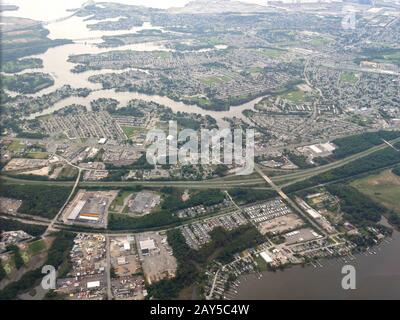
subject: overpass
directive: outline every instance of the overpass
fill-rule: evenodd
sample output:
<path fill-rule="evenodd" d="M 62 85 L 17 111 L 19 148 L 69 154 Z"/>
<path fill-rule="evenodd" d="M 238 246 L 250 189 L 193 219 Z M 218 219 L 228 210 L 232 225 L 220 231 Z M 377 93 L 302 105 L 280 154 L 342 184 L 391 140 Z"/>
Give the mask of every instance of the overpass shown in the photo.
<path fill-rule="evenodd" d="M 287 203 L 299 214 L 307 221 L 317 230 L 319 230 L 324 236 L 328 236 L 325 230 L 321 227 L 295 203 L 292 199 L 283 192 L 281 188 L 276 185 L 267 175 L 263 173 L 261 169 L 257 166 L 255 166 L 255 169 L 266 182 L 281 196 L 283 200 Z"/>

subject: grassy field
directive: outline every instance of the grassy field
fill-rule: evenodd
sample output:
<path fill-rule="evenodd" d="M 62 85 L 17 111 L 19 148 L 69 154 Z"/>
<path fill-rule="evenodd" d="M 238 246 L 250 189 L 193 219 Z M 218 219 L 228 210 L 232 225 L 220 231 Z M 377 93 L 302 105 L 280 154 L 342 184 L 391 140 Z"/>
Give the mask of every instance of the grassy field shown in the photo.
<path fill-rule="evenodd" d="M 288 100 L 294 103 L 301 103 L 306 102 L 309 98 L 306 92 L 305 92 L 301 90 L 298 89 L 291 91 L 281 96 L 281 98 Z"/>
<path fill-rule="evenodd" d="M 219 76 L 207 77 L 200 80 L 203 83 L 207 85 L 211 85 L 222 82 L 227 82 L 231 79 L 230 78 L 224 75 Z"/>
<path fill-rule="evenodd" d="M 43 240 L 39 240 L 34 242 L 33 242 L 29 244 L 28 249 L 29 250 L 27 250 L 30 255 L 33 256 L 45 250 L 46 249 L 46 245 L 44 241 Z"/>
<path fill-rule="evenodd" d="M 13 259 L 8 260 L 7 262 L 3 262 L 3 266 L 6 273 L 9 274 L 15 269 L 15 264 Z"/>
<path fill-rule="evenodd" d="M 343 82 L 349 83 L 351 84 L 355 84 L 358 80 L 358 78 L 356 74 L 352 72 L 343 72 L 340 77 L 340 81 Z"/>
<path fill-rule="evenodd" d="M 24 148 L 24 144 L 23 144 L 18 140 L 13 140 L 13 142 L 9 145 L 7 149 L 9 150 L 7 151 L 14 152 L 19 152 Z"/>
<path fill-rule="evenodd" d="M 261 256 L 257 256 L 256 258 L 255 256 L 255 261 L 257 265 L 259 271 L 262 272 L 266 271 L 268 270 L 268 266 L 266 262 Z"/>
<path fill-rule="evenodd" d="M 63 168 L 58 177 L 60 179 L 67 179 L 76 177 L 78 174 L 78 169 L 69 165 L 68 165 L 64 167 Z"/>
<path fill-rule="evenodd" d="M 286 52 L 284 50 L 280 50 L 271 48 L 263 48 L 258 50 L 264 55 L 270 58 L 278 58 L 283 54 Z"/>
<path fill-rule="evenodd" d="M 48 157 L 48 153 L 46 152 L 30 152 L 26 155 L 30 158 L 37 159 L 47 159 Z"/>
<path fill-rule="evenodd" d="M 211 102 L 206 98 L 202 97 L 191 97 L 190 100 L 190 102 L 196 104 L 201 107 L 205 107 L 206 108 L 211 106 Z"/>
<path fill-rule="evenodd" d="M 330 43 L 334 40 L 330 38 L 325 36 L 320 36 L 313 38 L 310 42 L 313 46 L 317 46 L 317 47 L 325 45 Z"/>
<path fill-rule="evenodd" d="M 121 126 L 122 129 L 126 136 L 129 138 L 133 136 L 137 130 L 137 128 L 128 126 Z"/>
<path fill-rule="evenodd" d="M 123 191 L 119 193 L 115 200 L 115 204 L 119 206 L 122 206 L 124 204 L 124 200 L 131 194 L 133 193 L 129 191 Z"/>
<path fill-rule="evenodd" d="M 391 62 L 392 63 L 398 64 L 399 66 L 400 62 L 400 51 L 396 51 L 398 52 L 394 52 L 383 56 L 385 60 L 387 60 Z"/>
<path fill-rule="evenodd" d="M 351 183 L 352 186 L 356 188 L 363 193 L 388 208 L 391 209 L 400 214 L 400 177 L 395 175 L 389 169 L 377 175 L 374 175 L 359 179 Z"/>
<path fill-rule="evenodd" d="M 160 58 L 167 58 L 171 56 L 171 53 L 162 51 L 161 51 L 154 52 L 155 55 Z"/>

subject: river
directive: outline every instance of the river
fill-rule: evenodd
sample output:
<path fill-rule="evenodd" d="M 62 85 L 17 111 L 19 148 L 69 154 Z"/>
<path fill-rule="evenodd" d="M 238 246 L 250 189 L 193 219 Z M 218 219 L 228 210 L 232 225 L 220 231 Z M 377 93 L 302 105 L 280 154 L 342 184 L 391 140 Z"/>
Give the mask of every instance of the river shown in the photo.
<path fill-rule="evenodd" d="M 240 280 L 240 284 L 237 289 L 238 293 L 235 299 L 253 299 L 257 300 L 264 299 L 270 300 L 279 299 L 344 299 L 348 300 L 355 299 L 400 299 L 400 234 L 395 230 L 389 244 L 385 242 L 381 245 L 372 249 L 376 254 L 358 254 L 355 260 L 346 263 L 339 259 L 331 260 L 321 260 L 323 267 L 294 267 L 283 271 L 271 272 L 263 272 L 261 279 L 255 275 L 245 275 Z M 356 269 L 356 290 L 344 290 L 341 286 L 342 277 L 341 270 L 345 264 L 353 265 Z"/>
<path fill-rule="evenodd" d="M 261 279 L 254 275 L 247 275 L 242 277 L 236 298 L 241 299 L 348 299 L 396 298 L 400 300 L 400 232 L 394 232 L 391 243 L 383 245 L 375 249 L 377 255 L 358 255 L 356 260 L 351 262 L 357 269 L 357 289 L 353 291 L 344 291 L 341 287 L 341 269 L 344 264 L 341 260 L 328 260 L 323 262 L 324 268 L 303 267 L 294 267 L 282 272 L 266 272 Z M 67 61 L 69 55 L 77 54 L 106 52 L 113 49 L 98 48 L 95 43 L 99 41 L 99 36 L 123 33 L 127 31 L 107 32 L 89 30 L 82 18 L 74 17 L 65 21 L 47 24 L 46 28 L 50 31 L 49 37 L 53 39 L 60 38 L 72 39 L 75 43 L 49 49 L 45 54 L 35 55 L 44 61 L 44 67 L 41 71 L 51 74 L 55 81 L 54 86 L 40 91 L 37 95 L 48 93 L 66 84 L 76 87 L 86 87 L 94 90 L 87 98 L 72 97 L 61 101 L 40 113 L 32 115 L 31 118 L 51 113 L 73 103 L 85 105 L 90 109 L 90 101 L 99 98 L 113 98 L 119 100 L 122 106 L 132 99 L 142 99 L 148 101 L 152 101 L 168 106 L 175 112 L 183 112 L 196 113 L 213 116 L 221 127 L 227 126 L 224 117 L 236 117 L 245 119 L 241 112 L 246 109 L 253 109 L 254 105 L 263 98 L 258 98 L 239 106 L 231 107 L 229 111 L 218 112 L 205 110 L 196 106 L 174 101 L 166 97 L 128 92 L 116 92 L 112 90 L 102 90 L 99 84 L 95 84 L 88 81 L 88 77 L 97 74 L 111 72 L 124 72 L 112 70 L 92 71 L 74 75 L 71 71 L 73 64 Z M 60 1 L 53 1 L 35 0 L 36 5 L 32 6 L 32 0 L 12 0 L 7 3 L 20 5 L 19 11 L 3 12 L 4 15 L 25 17 L 45 21 L 67 15 L 66 9 L 79 7 L 84 1 L 80 0 Z M 168 50 L 158 44 L 147 43 L 127 46 L 116 48 L 120 50 L 130 49 L 141 51 Z M 129 30 L 132 32 L 155 27 L 145 23 L 142 27 Z M 183 0 L 173 2 L 179 6 L 187 2 Z M 141 1 L 134 2 L 120 0 L 119 2 L 137 3 Z M 151 6 L 153 1 L 142 1 Z M 23 72 L 29 72 L 34 70 L 27 70 Z"/>
<path fill-rule="evenodd" d="M 135 92 L 116 92 L 112 90 L 102 90 L 101 84 L 89 82 L 88 78 L 93 75 L 108 73 L 119 73 L 134 69 L 90 71 L 77 74 L 70 71 L 75 65 L 67 60 L 70 55 L 83 54 L 95 54 L 115 50 L 156 51 L 170 51 L 159 43 L 142 43 L 123 46 L 115 48 L 100 48 L 95 45 L 101 41 L 101 35 L 112 35 L 149 29 L 162 29 L 147 22 L 140 27 L 135 27 L 128 31 L 92 31 L 86 25 L 94 22 L 89 21 L 85 23 L 84 18 L 72 17 L 64 21 L 49 23 L 45 25 L 49 32 L 49 38 L 56 39 L 60 38 L 73 40 L 74 43 L 48 49 L 45 53 L 32 56 L 43 60 L 43 69 L 26 69 L 22 73 L 39 71 L 53 75 L 54 85 L 29 96 L 40 96 L 51 92 L 64 85 L 70 85 L 75 88 L 88 88 L 94 91 L 86 97 L 71 97 L 58 102 L 51 107 L 31 115 L 26 119 L 33 119 L 39 116 L 50 114 L 72 104 L 81 104 L 90 109 L 90 102 L 99 98 L 114 98 L 120 102 L 120 106 L 125 106 L 131 99 L 141 99 L 147 101 L 152 101 L 171 108 L 173 112 L 185 112 L 211 116 L 216 120 L 219 127 L 226 127 L 230 125 L 223 119 L 235 117 L 248 122 L 248 120 L 241 112 L 247 109 L 254 109 L 254 105 L 262 99 L 262 96 L 242 105 L 230 107 L 228 111 L 215 111 L 202 109 L 196 105 L 191 105 L 176 101 L 164 96 L 142 94 Z M 28 12 L 22 8 L 20 10 L 7 12 L 7 15 L 17 15 L 27 16 Z M 33 18 L 38 16 L 37 11 L 28 16 Z M 215 50 L 223 50 L 225 47 L 216 47 Z M 59 9 L 57 17 L 63 16 Z M 9 91 L 10 95 L 14 96 L 17 94 Z M 64 10 L 64 15 L 69 13 Z"/>

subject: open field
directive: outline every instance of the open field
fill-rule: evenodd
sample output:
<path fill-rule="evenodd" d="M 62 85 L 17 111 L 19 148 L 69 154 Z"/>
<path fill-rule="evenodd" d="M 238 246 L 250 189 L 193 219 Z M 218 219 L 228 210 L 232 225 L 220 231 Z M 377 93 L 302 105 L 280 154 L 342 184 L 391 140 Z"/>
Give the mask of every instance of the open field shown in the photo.
<path fill-rule="evenodd" d="M 389 169 L 377 175 L 374 175 L 359 179 L 350 184 L 355 187 L 360 191 L 386 207 L 395 211 L 400 214 L 400 177 L 393 174 Z"/>
<path fill-rule="evenodd" d="M 343 72 L 340 77 L 340 80 L 347 83 L 354 84 L 358 81 L 358 77 L 355 73 L 351 72 Z"/>
<path fill-rule="evenodd" d="M 13 140 L 11 144 L 8 146 L 7 150 L 11 152 L 21 152 L 24 147 L 24 143 L 23 145 L 19 140 Z"/>
<path fill-rule="evenodd" d="M 46 248 L 46 244 L 44 240 L 40 240 L 33 242 L 29 244 L 28 249 L 28 253 L 33 256 L 45 250 Z"/>
<path fill-rule="evenodd" d="M 203 83 L 207 85 L 212 85 L 221 82 L 226 82 L 230 80 L 230 78 L 226 76 L 222 75 L 220 76 L 216 76 L 203 78 L 201 81 Z"/>
<path fill-rule="evenodd" d="M 330 43 L 334 40 L 332 38 L 325 36 L 320 36 L 313 38 L 310 42 L 311 45 L 316 46 L 322 46 Z"/>
<path fill-rule="evenodd" d="M 48 157 L 48 153 L 46 152 L 34 151 L 36 152 L 29 152 L 27 155 L 28 158 L 39 159 L 47 159 Z"/>
<path fill-rule="evenodd" d="M 128 138 L 132 137 L 135 133 L 136 131 L 137 133 L 137 128 L 128 126 L 121 126 L 122 129 L 124 133 Z"/>
<path fill-rule="evenodd" d="M 263 48 L 259 50 L 262 54 L 268 57 L 273 58 L 277 58 L 281 56 L 281 55 L 285 53 L 285 50 L 281 50 L 272 48 Z"/>
<path fill-rule="evenodd" d="M 307 94 L 308 93 L 298 89 L 291 91 L 281 96 L 282 98 L 298 104 L 301 103 L 306 102 L 309 98 Z"/>

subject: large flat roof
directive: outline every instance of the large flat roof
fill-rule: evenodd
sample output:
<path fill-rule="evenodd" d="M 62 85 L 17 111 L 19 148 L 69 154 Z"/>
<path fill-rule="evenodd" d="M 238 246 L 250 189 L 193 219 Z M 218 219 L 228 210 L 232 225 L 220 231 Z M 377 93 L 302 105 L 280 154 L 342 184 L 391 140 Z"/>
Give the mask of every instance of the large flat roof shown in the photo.
<path fill-rule="evenodd" d="M 273 260 L 270 256 L 266 251 L 264 251 L 260 253 L 260 256 L 268 263 L 274 262 L 273 261 Z"/>
<path fill-rule="evenodd" d="M 84 206 L 86 202 L 85 200 L 80 200 L 76 205 L 69 215 L 68 218 L 68 220 L 76 220 L 80 212 Z"/>
<path fill-rule="evenodd" d="M 153 239 L 149 239 L 141 241 L 139 243 L 141 250 L 151 250 L 156 249 L 155 243 Z"/>

